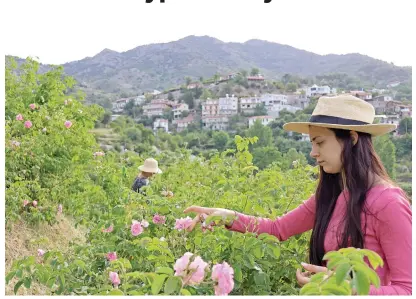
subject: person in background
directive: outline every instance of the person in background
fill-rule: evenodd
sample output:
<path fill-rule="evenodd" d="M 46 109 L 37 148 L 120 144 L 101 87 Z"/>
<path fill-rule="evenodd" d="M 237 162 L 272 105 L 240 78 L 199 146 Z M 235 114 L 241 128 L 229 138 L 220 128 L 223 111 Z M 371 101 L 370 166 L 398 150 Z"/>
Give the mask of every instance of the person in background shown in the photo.
<path fill-rule="evenodd" d="M 292 122 L 284 125 L 284 130 L 309 134 L 312 147 L 310 154 L 316 161 L 320 171 L 318 185 L 315 193 L 298 207 L 277 219 L 269 219 L 247 215 L 226 209 L 192 206 L 185 209 L 185 213 L 191 212 L 198 213 L 188 231 L 192 230 L 198 222 L 203 222 L 203 215 L 213 215 L 231 219 L 223 224 L 229 230 L 243 233 L 247 232 L 267 233 L 275 236 L 282 241 L 301 233 L 312 230 L 309 248 L 309 263 L 301 263 L 306 272 L 297 271 L 296 276 L 298 283 L 302 286 L 309 282 L 311 273 L 327 272 L 326 263 L 323 259 L 325 253 L 347 247 L 364 248 L 375 252 L 384 260 L 384 266 L 376 269 L 381 283 L 380 288 L 370 287 L 369 295 L 412 295 L 412 211 L 406 194 L 390 178 L 374 148 L 372 138 L 388 133 L 396 129 L 395 124 L 374 124 L 375 111 L 372 105 L 356 97 L 349 95 L 340 95 L 335 97 L 320 97 L 309 122 Z"/>
<path fill-rule="evenodd" d="M 140 172 L 133 182 L 132 189 L 133 191 L 138 192 L 144 194 L 140 189 L 144 186 L 148 186 L 150 182 L 150 178 L 154 176 L 153 175 L 162 173 L 161 169 L 159 169 L 157 160 L 156 160 L 152 158 L 149 158 L 144 161 L 144 164 L 139 167 L 138 168 Z"/>

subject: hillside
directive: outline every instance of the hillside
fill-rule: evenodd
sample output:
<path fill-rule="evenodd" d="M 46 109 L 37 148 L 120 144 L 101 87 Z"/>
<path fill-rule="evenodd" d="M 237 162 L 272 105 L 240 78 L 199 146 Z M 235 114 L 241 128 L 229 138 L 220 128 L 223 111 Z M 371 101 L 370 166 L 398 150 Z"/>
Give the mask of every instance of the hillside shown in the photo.
<path fill-rule="evenodd" d="M 63 65 L 67 74 L 75 77 L 88 95 L 103 93 L 118 94 L 123 92 L 135 94 L 156 89 L 163 89 L 182 84 L 186 76 L 196 79 L 210 77 L 216 73 L 224 74 L 241 69 L 259 68 L 261 72 L 271 79 L 276 79 L 287 73 L 302 76 L 313 76 L 334 73 L 343 73 L 380 87 L 384 87 L 392 81 L 411 82 L 411 67 L 399 67 L 383 61 L 359 54 L 333 55 L 320 55 L 286 45 L 259 40 L 250 40 L 244 43 L 227 43 L 208 36 L 189 36 L 173 42 L 140 46 L 125 52 L 120 53 L 109 49 L 105 49 L 93 57 L 87 57 L 81 60 L 67 63 Z"/>

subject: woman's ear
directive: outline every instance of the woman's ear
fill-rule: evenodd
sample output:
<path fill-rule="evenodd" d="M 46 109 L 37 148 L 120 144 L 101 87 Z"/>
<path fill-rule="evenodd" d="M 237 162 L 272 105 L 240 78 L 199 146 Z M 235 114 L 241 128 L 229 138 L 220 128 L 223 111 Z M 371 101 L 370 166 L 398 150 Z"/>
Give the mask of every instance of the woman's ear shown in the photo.
<path fill-rule="evenodd" d="M 350 135 L 354 146 L 355 144 L 356 146 L 356 144 L 358 141 L 358 133 L 355 131 L 350 131 Z"/>

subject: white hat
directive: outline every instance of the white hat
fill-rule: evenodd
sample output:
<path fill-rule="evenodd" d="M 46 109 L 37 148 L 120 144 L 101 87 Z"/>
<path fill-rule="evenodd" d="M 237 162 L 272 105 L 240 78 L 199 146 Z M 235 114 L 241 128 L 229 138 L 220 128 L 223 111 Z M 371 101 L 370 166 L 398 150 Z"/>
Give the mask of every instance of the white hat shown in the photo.
<path fill-rule="evenodd" d="M 144 164 L 137 168 L 141 171 L 152 173 L 162 173 L 162 172 L 158 167 L 158 163 L 155 159 L 151 158 L 149 158 L 144 161 Z"/>
<path fill-rule="evenodd" d="M 390 132 L 396 129 L 396 124 L 373 124 L 375 113 L 374 107 L 365 101 L 351 95 L 338 95 L 340 96 L 328 97 L 320 97 L 309 121 L 310 122 L 293 122 L 287 123 L 282 127 L 286 130 L 301 133 L 309 134 L 309 126 L 315 126 L 339 129 L 350 130 L 367 133 L 376 136 L 382 135 Z"/>

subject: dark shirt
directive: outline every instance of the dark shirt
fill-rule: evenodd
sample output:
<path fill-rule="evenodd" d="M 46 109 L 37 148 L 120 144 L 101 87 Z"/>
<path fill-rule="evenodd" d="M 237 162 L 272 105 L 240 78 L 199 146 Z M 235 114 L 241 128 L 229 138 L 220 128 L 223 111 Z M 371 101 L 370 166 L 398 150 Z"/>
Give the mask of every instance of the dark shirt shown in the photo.
<path fill-rule="evenodd" d="M 136 177 L 136 178 L 133 184 L 132 189 L 133 191 L 138 192 L 144 194 L 144 192 L 140 191 L 140 188 L 149 184 L 149 182 L 146 178 L 140 177 Z"/>

